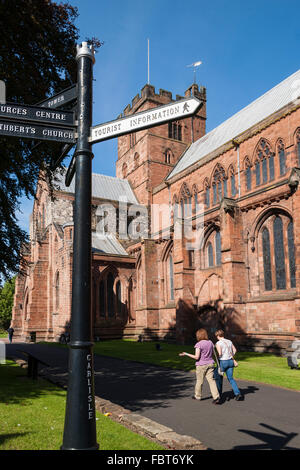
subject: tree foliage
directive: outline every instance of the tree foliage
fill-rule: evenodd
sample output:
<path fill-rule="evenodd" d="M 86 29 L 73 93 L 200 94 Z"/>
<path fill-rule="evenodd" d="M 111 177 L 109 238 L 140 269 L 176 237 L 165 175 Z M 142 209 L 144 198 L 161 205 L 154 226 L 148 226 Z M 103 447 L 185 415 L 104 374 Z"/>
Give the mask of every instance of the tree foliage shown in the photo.
<path fill-rule="evenodd" d="M 14 277 L 7 281 L 6 281 L 3 287 L 0 292 L 0 327 L 6 330 L 9 326 L 11 321 L 12 315 L 12 311 L 14 298 L 15 286 L 15 277 Z"/>
<path fill-rule="evenodd" d="M 60 4 L 47 0 L 0 0 L 0 79 L 6 83 L 6 101 L 27 104 L 35 104 L 60 91 L 76 82 L 76 46 L 80 33 L 73 23 L 78 15 L 77 9 L 67 3 Z M 27 241 L 27 234 L 19 227 L 15 214 L 19 207 L 21 196 L 30 197 L 34 196 L 38 177 L 41 168 L 46 169 L 46 173 L 50 176 L 50 164 L 60 154 L 61 144 L 44 142 L 32 150 L 34 144 L 31 140 L 0 136 L 0 273 L 7 277 L 8 273 L 17 271 L 20 251 L 23 242 Z M 100 46 L 100 42 L 94 38 L 90 40 L 96 48 Z"/>

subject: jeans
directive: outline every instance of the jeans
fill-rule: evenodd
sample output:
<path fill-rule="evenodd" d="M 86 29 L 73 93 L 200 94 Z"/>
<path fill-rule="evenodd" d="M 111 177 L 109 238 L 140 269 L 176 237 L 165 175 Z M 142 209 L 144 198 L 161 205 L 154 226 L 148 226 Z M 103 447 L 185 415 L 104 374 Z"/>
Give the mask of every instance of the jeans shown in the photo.
<path fill-rule="evenodd" d="M 240 393 L 240 391 L 233 377 L 233 372 L 234 366 L 233 359 L 228 359 L 230 360 L 220 360 L 220 366 L 222 371 L 225 372 L 228 380 L 229 381 L 232 388 L 235 396 L 239 395 Z"/>

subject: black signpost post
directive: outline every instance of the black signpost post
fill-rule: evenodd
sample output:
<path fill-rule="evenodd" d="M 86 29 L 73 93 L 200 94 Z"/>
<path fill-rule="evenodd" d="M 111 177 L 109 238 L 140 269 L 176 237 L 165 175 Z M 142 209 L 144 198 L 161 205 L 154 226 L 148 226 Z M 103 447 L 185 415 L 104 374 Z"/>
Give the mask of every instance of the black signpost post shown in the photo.
<path fill-rule="evenodd" d="M 96 441 L 96 426 L 94 384 L 93 349 L 91 317 L 91 196 L 92 156 L 91 145 L 89 141 L 90 128 L 92 123 L 92 69 L 94 61 L 93 49 L 84 41 L 81 46 L 77 48 L 78 76 L 78 132 L 77 147 L 74 155 L 76 169 L 75 192 L 73 260 L 72 295 L 71 338 L 69 345 L 69 376 L 65 424 L 62 450 L 97 450 L 99 446 Z"/>

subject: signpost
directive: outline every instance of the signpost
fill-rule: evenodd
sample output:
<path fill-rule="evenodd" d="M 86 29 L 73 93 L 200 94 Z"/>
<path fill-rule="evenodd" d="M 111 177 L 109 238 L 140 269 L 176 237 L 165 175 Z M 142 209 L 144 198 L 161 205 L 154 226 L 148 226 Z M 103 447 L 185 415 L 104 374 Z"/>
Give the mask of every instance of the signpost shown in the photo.
<path fill-rule="evenodd" d="M 191 98 L 180 100 L 173 103 L 161 106 L 145 111 L 99 125 L 95 126 L 91 128 L 91 135 L 89 141 L 94 144 L 98 142 L 107 140 L 115 137 L 149 128 L 168 122 L 193 115 L 203 103 L 196 98 L 191 96 Z"/>
<path fill-rule="evenodd" d="M 203 103 L 193 97 L 175 102 L 92 127 L 92 70 L 95 59 L 93 49 L 85 41 L 79 46 L 77 46 L 78 84 L 34 106 L 0 103 L 0 135 L 15 137 L 64 142 L 62 153 L 55 165 L 59 164 L 75 143 L 76 149 L 66 175 L 66 185 L 70 185 L 72 178 L 76 173 L 75 188 L 73 261 L 72 286 L 71 337 L 69 345 L 69 375 L 63 443 L 61 449 L 66 450 L 97 450 L 95 404 L 93 354 L 93 340 L 91 318 L 91 215 L 92 145 L 98 142 L 194 115 Z M 55 109 L 77 99 L 78 123 L 74 118 L 74 112 Z"/>
<path fill-rule="evenodd" d="M 59 93 L 54 95 L 51 97 L 38 103 L 37 105 L 41 107 L 52 108 L 58 108 L 66 105 L 66 104 L 71 102 L 77 100 L 77 84 L 75 84 Z"/>

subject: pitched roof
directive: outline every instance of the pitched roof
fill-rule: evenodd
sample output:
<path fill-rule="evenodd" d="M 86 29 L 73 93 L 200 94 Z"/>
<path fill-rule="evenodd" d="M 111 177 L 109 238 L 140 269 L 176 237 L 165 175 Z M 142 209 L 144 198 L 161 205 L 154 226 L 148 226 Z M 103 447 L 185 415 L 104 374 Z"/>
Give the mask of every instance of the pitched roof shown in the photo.
<path fill-rule="evenodd" d="M 97 234 L 99 233 L 92 232 L 92 251 L 96 253 L 109 254 L 113 254 L 117 255 L 128 256 L 127 252 L 116 238 L 116 237 L 111 234 L 105 235 Z"/>
<path fill-rule="evenodd" d="M 92 176 L 92 197 L 97 198 L 113 201 L 119 201 L 122 197 L 122 201 L 134 204 L 138 204 L 136 197 L 128 181 L 127 180 L 105 175 L 93 173 Z M 65 184 L 65 176 L 58 173 L 56 176 L 57 180 L 55 184 L 58 190 L 74 194 L 75 192 L 75 176 L 68 188 Z"/>
<path fill-rule="evenodd" d="M 300 95 L 299 90 L 300 70 L 290 76 L 227 120 L 195 142 L 188 148 L 166 179 L 168 180 L 198 161 L 210 153 L 216 150 L 253 126 L 282 108 L 296 99 Z"/>

